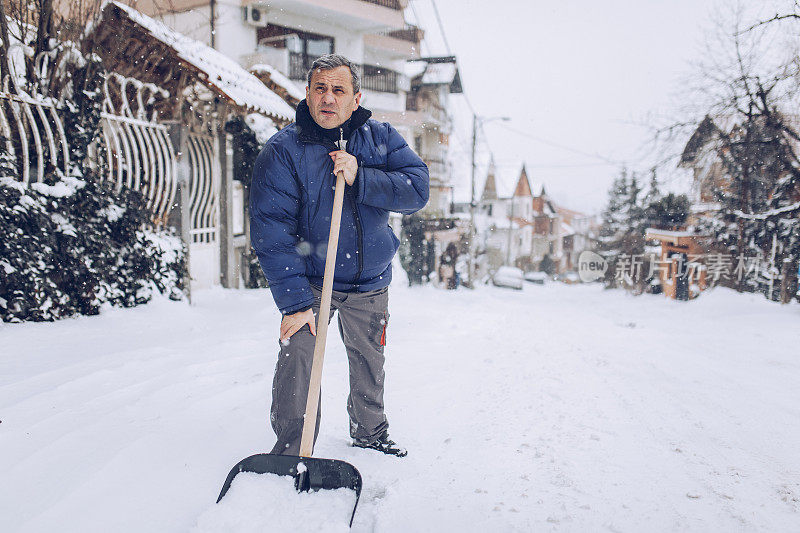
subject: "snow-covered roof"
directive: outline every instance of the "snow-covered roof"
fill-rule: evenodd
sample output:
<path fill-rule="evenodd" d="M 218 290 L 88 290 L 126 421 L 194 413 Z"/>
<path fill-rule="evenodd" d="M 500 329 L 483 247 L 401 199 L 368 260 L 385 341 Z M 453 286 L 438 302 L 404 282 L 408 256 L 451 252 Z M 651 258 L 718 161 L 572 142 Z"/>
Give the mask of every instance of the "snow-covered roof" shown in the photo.
<path fill-rule="evenodd" d="M 175 31 L 164 24 L 127 6 L 116 1 L 111 1 L 104 9 L 115 7 L 154 38 L 168 46 L 175 51 L 178 58 L 187 65 L 197 71 L 201 80 L 212 89 L 238 106 L 267 115 L 290 121 L 294 119 L 294 111 L 282 98 L 272 91 L 235 61 L 217 50 Z"/>
<path fill-rule="evenodd" d="M 687 237 L 700 237 L 704 236 L 690 231 L 680 231 L 666 230 L 655 228 L 647 228 L 645 233 L 652 236 L 652 238 L 657 238 L 661 237 L 669 239 L 673 239 Z"/>
<path fill-rule="evenodd" d="M 444 84 L 448 85 L 454 81 L 457 70 L 455 63 L 429 63 L 426 68 L 422 78 L 422 84 Z"/>
<path fill-rule="evenodd" d="M 406 63 L 404 69 L 404 73 L 411 79 L 422 85 L 445 85 L 449 86 L 449 92 L 454 93 L 459 93 L 463 92 L 460 76 L 455 56 L 444 56 L 440 57 L 429 57 L 412 60 Z"/>
<path fill-rule="evenodd" d="M 267 64 L 256 64 L 249 68 L 250 72 L 265 72 L 269 74 L 270 79 L 285 90 L 293 98 L 300 100 L 305 99 L 305 91 L 293 81 L 272 66 Z"/>
<path fill-rule="evenodd" d="M 569 224 L 565 222 L 561 222 L 561 232 L 562 236 L 573 235 L 576 233 L 575 229 Z"/>
<path fill-rule="evenodd" d="M 404 69 L 404 73 L 407 77 L 411 79 L 415 78 L 425 72 L 427 64 L 423 61 L 409 61 L 405 63 Z"/>

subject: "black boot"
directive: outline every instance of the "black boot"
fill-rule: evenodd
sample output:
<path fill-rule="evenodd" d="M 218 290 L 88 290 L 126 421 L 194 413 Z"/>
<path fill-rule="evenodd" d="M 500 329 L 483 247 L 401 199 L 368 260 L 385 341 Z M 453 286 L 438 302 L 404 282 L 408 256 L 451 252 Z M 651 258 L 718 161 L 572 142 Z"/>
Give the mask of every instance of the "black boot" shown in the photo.
<path fill-rule="evenodd" d="M 355 447 L 373 449 L 388 455 L 393 455 L 399 457 L 403 457 L 407 455 L 407 449 L 400 447 L 393 441 L 389 439 L 387 432 L 383 432 L 378 438 L 371 442 L 360 439 L 355 439 L 352 445 Z"/>

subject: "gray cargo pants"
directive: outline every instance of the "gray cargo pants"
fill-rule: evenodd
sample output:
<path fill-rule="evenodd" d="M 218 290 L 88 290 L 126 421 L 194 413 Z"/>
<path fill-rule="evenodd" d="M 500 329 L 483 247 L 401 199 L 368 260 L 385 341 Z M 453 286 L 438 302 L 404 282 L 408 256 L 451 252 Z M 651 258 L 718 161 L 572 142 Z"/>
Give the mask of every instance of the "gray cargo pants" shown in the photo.
<path fill-rule="evenodd" d="M 333 291 L 331 303 L 331 318 L 334 310 L 338 312 L 339 329 L 346 348 L 349 362 L 350 392 L 347 403 L 347 409 L 350 421 L 350 436 L 355 439 L 374 440 L 389 427 L 384 411 L 384 353 L 386 329 L 388 322 L 388 287 L 375 291 L 362 293 Z M 278 440 L 270 453 L 299 455 L 300 443 L 316 336 L 311 334 L 309 326 L 305 325 L 289 339 L 288 345 L 281 343 L 273 381 L 270 417 L 272 426 Z M 312 309 L 318 319 L 321 296 L 321 289 L 311 286 L 316 299 Z M 315 442 L 319 429 L 321 408 L 317 416 L 315 435 Z"/>

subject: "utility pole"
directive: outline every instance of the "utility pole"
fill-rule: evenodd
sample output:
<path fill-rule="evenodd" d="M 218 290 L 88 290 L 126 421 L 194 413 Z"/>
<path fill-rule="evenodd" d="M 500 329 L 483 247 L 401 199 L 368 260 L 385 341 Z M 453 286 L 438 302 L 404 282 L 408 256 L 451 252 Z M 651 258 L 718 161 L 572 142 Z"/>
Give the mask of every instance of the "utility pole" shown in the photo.
<path fill-rule="evenodd" d="M 509 121 L 509 117 L 502 117 L 480 118 L 473 111 L 471 162 L 471 181 L 470 214 L 469 246 L 468 263 L 468 277 L 469 287 L 473 287 L 475 262 L 475 255 L 477 251 L 474 241 L 477 237 L 475 223 L 476 196 L 475 191 L 476 155 L 477 133 L 478 125 L 493 120 Z"/>
<path fill-rule="evenodd" d="M 209 4 L 210 16 L 210 48 L 216 48 L 216 22 L 217 0 L 210 0 Z"/>
<path fill-rule="evenodd" d="M 510 212 L 508 232 L 508 237 L 506 259 L 506 265 L 513 266 L 511 263 L 511 254 L 512 242 L 513 228 L 514 206 L 514 196 L 512 195 L 510 203 Z"/>
<path fill-rule="evenodd" d="M 476 250 L 474 240 L 476 238 L 475 217 L 476 200 L 475 197 L 475 182 L 476 162 L 475 160 L 476 146 L 477 114 L 473 113 L 472 143 L 471 156 L 471 185 L 470 208 L 469 252 L 468 253 L 468 279 L 469 287 L 474 287 L 474 257 Z"/>

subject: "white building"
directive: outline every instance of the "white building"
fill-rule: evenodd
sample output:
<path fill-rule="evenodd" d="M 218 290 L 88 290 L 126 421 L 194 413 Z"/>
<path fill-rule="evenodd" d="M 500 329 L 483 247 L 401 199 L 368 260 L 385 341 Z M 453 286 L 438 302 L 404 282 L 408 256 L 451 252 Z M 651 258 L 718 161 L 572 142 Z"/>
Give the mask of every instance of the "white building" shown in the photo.
<path fill-rule="evenodd" d="M 362 104 L 373 111 L 405 111 L 406 96 L 410 88 L 409 79 L 404 73 L 406 60 L 419 57 L 419 43 L 423 32 L 405 22 L 403 11 L 408 0 L 267 0 L 230 3 L 206 0 L 175 0 L 165 3 L 154 0 L 136 1 L 137 9 L 160 19 L 174 29 L 209 45 L 237 61 L 246 68 L 261 64 L 270 65 L 303 88 L 311 64 L 316 58 L 329 53 L 340 53 L 362 67 Z"/>
<path fill-rule="evenodd" d="M 572 228 L 563 221 L 556 205 L 547 195 L 542 183 L 531 184 L 524 165 L 513 189 L 499 191 L 494 165 L 491 163 L 476 215 L 479 249 L 485 256 L 483 268 L 490 271 L 502 265 L 517 266 L 526 270 L 538 269 L 546 255 L 552 260 L 558 272 L 567 268 L 563 259 L 565 234 L 574 232 Z"/>

